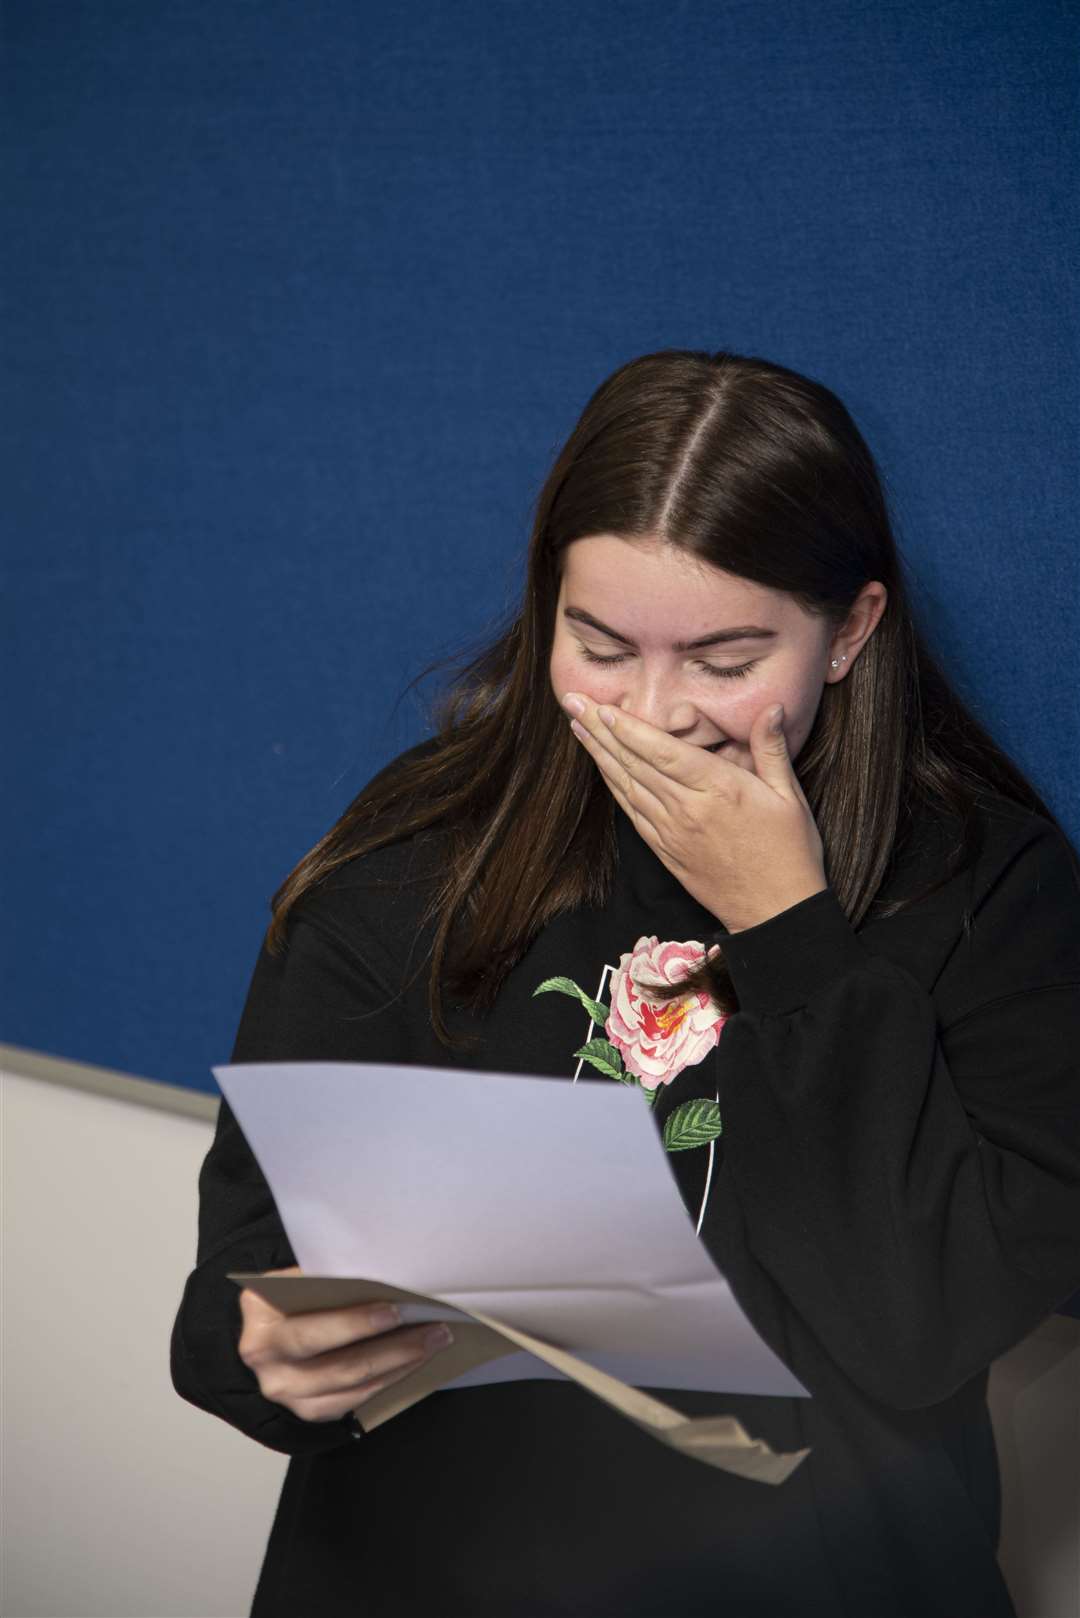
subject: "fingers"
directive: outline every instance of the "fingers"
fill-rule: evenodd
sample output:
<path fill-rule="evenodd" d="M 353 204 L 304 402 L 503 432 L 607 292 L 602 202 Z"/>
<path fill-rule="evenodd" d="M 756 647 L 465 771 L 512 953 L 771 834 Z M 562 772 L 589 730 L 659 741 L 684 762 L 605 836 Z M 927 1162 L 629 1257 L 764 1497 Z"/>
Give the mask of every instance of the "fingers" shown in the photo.
<path fill-rule="evenodd" d="M 667 807 L 662 796 L 665 785 L 658 772 L 631 754 L 622 755 L 619 750 L 608 741 L 596 738 L 581 721 L 572 720 L 571 729 L 593 759 L 609 787 L 629 814 L 627 803 L 632 800 L 637 810 L 650 819 L 665 812 Z"/>
<path fill-rule="evenodd" d="M 405 1379 L 433 1355 L 427 1354 L 350 1390 L 344 1390 L 328 1395 L 301 1397 L 288 1406 L 299 1418 L 310 1421 L 335 1421 L 367 1403 L 383 1390 Z"/>
<path fill-rule="evenodd" d="M 452 1339 L 450 1328 L 444 1323 L 427 1322 L 405 1328 L 301 1364 L 298 1368 L 303 1376 L 303 1394 L 308 1397 L 347 1392 L 404 1369 L 411 1369 L 447 1345 Z"/>
<path fill-rule="evenodd" d="M 350 1394 L 338 1394 L 311 1399 L 302 1399 L 290 1408 L 294 1414 L 307 1421 L 336 1421 L 368 1402 L 384 1389 L 404 1380 L 416 1367 L 411 1364 L 405 1367 L 359 1387 Z"/>
<path fill-rule="evenodd" d="M 617 804 L 624 812 L 637 832 L 652 844 L 660 837 L 658 826 L 665 813 L 663 804 L 646 792 L 624 770 L 619 770 L 598 750 L 594 748 L 586 731 L 578 732 L 575 721 L 573 727 L 594 760 L 606 786 Z"/>
<path fill-rule="evenodd" d="M 579 698 L 585 707 L 576 722 L 584 728 L 597 746 L 611 754 L 656 796 L 664 799 L 673 782 L 690 789 L 703 788 L 708 784 L 708 771 L 702 768 L 706 757 L 710 766 L 714 761 L 713 755 L 703 755 L 701 748 L 693 746 L 619 709 L 605 707 L 603 711 L 585 699 Z M 564 703 L 569 702 L 574 694 L 569 694 Z"/>
<path fill-rule="evenodd" d="M 400 1313 L 392 1303 L 365 1303 L 341 1309 L 317 1310 L 289 1318 L 246 1287 L 240 1294 L 243 1323 L 238 1349 L 241 1360 L 255 1373 L 262 1395 L 307 1420 L 334 1420 L 409 1373 L 453 1340 L 449 1328 L 439 1322 L 399 1328 Z"/>
<path fill-rule="evenodd" d="M 391 1330 L 400 1324 L 400 1313 L 393 1304 L 379 1302 L 363 1303 L 339 1309 L 321 1309 L 288 1317 L 249 1288 L 241 1291 L 240 1302 L 244 1328 L 241 1338 L 241 1353 L 246 1348 L 257 1355 L 265 1343 L 280 1357 L 302 1360 L 334 1350 L 357 1340 Z"/>
<path fill-rule="evenodd" d="M 452 1336 L 445 1325 L 426 1324 L 394 1332 L 310 1362 L 279 1362 L 264 1368 L 258 1382 L 265 1397 L 281 1404 L 305 1420 L 336 1420 L 372 1397 L 375 1393 L 405 1377 L 447 1345 Z"/>

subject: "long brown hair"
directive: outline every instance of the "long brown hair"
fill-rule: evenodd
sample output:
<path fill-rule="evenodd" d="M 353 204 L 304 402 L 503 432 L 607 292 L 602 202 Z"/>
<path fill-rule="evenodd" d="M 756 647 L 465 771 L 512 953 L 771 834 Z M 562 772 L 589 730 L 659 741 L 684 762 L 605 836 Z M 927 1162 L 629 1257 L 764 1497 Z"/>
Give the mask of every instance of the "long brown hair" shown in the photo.
<path fill-rule="evenodd" d="M 435 926 L 430 953 L 429 1013 L 440 1041 L 453 1046 L 443 1015 L 442 986 L 473 1012 L 485 1010 L 535 935 L 559 913 L 609 894 L 616 863 L 613 801 L 597 769 L 571 734 L 548 677 L 563 551 L 578 538 L 600 533 L 665 539 L 729 573 L 789 594 L 837 631 L 864 583 L 880 580 L 889 592 L 885 610 L 845 679 L 825 684 L 816 718 L 794 766 L 822 837 L 827 879 L 854 927 L 870 909 L 918 798 L 956 819 L 958 839 L 945 881 L 974 859 L 978 848 L 977 793 L 987 787 L 1058 824 L 1042 799 L 957 697 L 916 629 L 882 486 L 871 452 L 841 400 L 826 387 L 776 363 L 726 352 L 663 350 L 626 362 L 596 388 L 536 498 L 522 609 L 502 634 L 457 673 L 437 711 L 435 737 L 371 781 L 273 894 L 267 948 L 281 953 L 290 909 L 333 870 L 371 850 L 438 825 L 448 836 L 443 876 L 424 915 Z M 696 977 L 728 1012 L 739 1004 L 721 953 Z M 876 910 L 887 916 L 922 894 Z"/>

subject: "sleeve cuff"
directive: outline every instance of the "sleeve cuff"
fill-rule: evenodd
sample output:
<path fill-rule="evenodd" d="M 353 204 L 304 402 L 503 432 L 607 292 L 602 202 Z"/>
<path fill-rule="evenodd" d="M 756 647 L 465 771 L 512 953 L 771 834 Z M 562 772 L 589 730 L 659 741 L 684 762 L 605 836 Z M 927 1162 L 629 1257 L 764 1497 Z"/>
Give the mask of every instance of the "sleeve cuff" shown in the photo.
<path fill-rule="evenodd" d="M 237 1346 L 241 1330 L 240 1288 L 226 1277 L 229 1270 L 258 1271 L 281 1267 L 295 1260 L 287 1243 L 258 1237 L 249 1242 L 217 1251 L 189 1274 L 171 1338 L 171 1369 L 174 1388 L 186 1401 L 216 1416 L 268 1448 L 289 1455 L 318 1453 L 348 1442 L 350 1435 L 349 1416 L 326 1422 L 309 1422 L 263 1396 L 255 1373 L 238 1357 Z"/>
<path fill-rule="evenodd" d="M 846 970 L 865 962 L 867 957 L 832 887 L 827 887 L 765 921 L 737 933 L 717 933 L 713 941 L 719 943 L 743 1012 L 776 1015 L 797 1009 Z"/>

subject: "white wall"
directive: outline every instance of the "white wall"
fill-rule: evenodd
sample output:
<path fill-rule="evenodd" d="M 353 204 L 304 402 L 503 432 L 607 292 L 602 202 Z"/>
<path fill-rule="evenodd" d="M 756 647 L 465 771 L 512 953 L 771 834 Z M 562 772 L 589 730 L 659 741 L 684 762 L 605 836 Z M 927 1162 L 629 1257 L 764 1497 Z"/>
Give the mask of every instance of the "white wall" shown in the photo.
<path fill-rule="evenodd" d="M 209 1120 L 7 1072 L 0 1101 L 4 1159 L 2 1618 L 246 1618 L 286 1461 L 179 1399 L 169 1381 L 168 1340 L 185 1277 L 194 1259 L 197 1171 L 212 1134 Z M 1004 1525 L 1001 1560 L 1021 1618 L 1079 1618 L 1080 1478 L 1076 1463 L 1080 1408 L 1080 1323 L 1057 1316 L 996 1364 L 991 1377 L 991 1403 L 1003 1473 Z M 139 1081 L 120 1081 L 114 1088 L 136 1098 Z"/>
<path fill-rule="evenodd" d="M 1080 1321 L 1056 1315 L 992 1366 L 989 1401 L 1002 1474 L 1003 1528 L 999 1559 L 1020 1618 L 1080 1618 Z"/>
<path fill-rule="evenodd" d="M 31 1078 L 4 1074 L 1 1102 L 4 1163 L 2 1618 L 246 1618 L 287 1460 L 178 1398 L 169 1378 L 169 1337 L 186 1275 L 195 1260 L 196 1174 L 213 1132 L 208 1122 Z"/>

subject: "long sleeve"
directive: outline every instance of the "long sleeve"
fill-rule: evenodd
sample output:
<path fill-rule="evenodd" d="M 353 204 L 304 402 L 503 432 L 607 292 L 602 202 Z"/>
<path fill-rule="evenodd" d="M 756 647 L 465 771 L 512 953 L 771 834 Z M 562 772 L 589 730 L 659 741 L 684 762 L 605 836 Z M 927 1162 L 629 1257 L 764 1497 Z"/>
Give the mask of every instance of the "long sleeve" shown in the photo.
<path fill-rule="evenodd" d="M 810 1392 L 821 1350 L 868 1396 L 894 1408 L 914 1409 L 939 1403 L 1027 1334 L 1080 1286 L 1080 890 L 1064 839 L 1048 822 L 1033 819 L 975 894 L 971 932 L 960 932 L 929 987 L 901 963 L 869 948 L 850 925 L 831 888 L 726 941 L 725 953 L 741 1006 L 725 1025 L 715 1056 L 724 1129 L 722 1165 L 701 1235 L 748 1313 L 779 1353 L 793 1349 Z"/>
<path fill-rule="evenodd" d="M 188 1278 L 171 1337 L 171 1370 L 174 1387 L 188 1401 L 218 1416 L 270 1448 L 289 1454 L 320 1451 L 350 1441 L 348 1421 L 308 1423 L 260 1394 L 257 1378 L 237 1354 L 241 1325 L 239 1290 L 226 1273 L 284 1268 L 297 1263 L 265 1179 L 227 1102 L 222 1098 L 214 1137 L 199 1176 L 199 1228 L 196 1266 Z M 297 1060 L 402 1060 L 400 1019 L 393 1015 L 394 994 L 380 972 L 375 949 L 361 957 L 330 924 L 296 920 L 290 926 L 286 954 L 272 957 L 263 946 L 256 962 L 232 1055 L 232 1063 Z"/>

